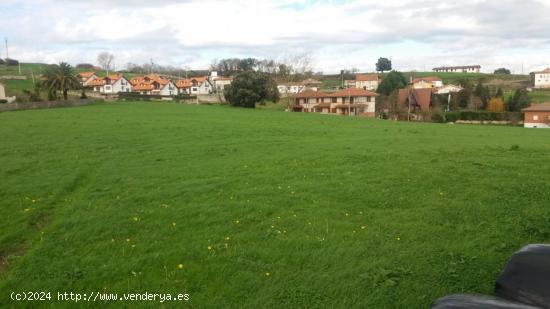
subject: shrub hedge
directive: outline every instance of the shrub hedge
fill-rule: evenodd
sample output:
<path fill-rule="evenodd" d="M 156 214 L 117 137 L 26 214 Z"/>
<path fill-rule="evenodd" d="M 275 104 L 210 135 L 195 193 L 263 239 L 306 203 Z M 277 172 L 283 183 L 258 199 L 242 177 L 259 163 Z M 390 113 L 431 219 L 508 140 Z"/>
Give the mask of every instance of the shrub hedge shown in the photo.
<path fill-rule="evenodd" d="M 167 96 L 157 95 L 145 95 L 138 92 L 120 92 L 118 96 L 120 100 L 137 101 L 141 101 L 160 100 L 166 97 Z M 196 99 L 196 96 L 184 95 L 185 94 L 181 94 L 177 95 L 172 97 L 172 98 L 177 101 L 182 100 L 191 100 Z"/>
<path fill-rule="evenodd" d="M 500 112 L 478 111 L 470 111 L 466 110 L 462 111 L 449 112 L 445 113 L 445 118 L 446 122 L 455 122 L 459 120 L 482 121 L 517 121 L 521 119 L 522 113 L 518 112 Z"/>

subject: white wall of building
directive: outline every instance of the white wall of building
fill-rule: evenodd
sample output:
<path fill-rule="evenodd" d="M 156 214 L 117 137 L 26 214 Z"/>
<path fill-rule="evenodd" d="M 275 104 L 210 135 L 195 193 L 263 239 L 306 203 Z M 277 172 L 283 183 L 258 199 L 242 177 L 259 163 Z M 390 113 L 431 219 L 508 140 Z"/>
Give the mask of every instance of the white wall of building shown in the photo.
<path fill-rule="evenodd" d="M 163 96 L 169 96 L 176 95 L 178 92 L 178 90 L 175 85 L 171 80 L 170 82 L 166 84 L 162 89 L 161 87 L 159 94 Z"/>
<path fill-rule="evenodd" d="M 537 88 L 550 88 L 550 73 L 535 73 L 534 82 L 534 87 Z"/>
<path fill-rule="evenodd" d="M 550 124 L 540 123 L 524 123 L 524 127 L 527 128 L 550 128 Z"/>

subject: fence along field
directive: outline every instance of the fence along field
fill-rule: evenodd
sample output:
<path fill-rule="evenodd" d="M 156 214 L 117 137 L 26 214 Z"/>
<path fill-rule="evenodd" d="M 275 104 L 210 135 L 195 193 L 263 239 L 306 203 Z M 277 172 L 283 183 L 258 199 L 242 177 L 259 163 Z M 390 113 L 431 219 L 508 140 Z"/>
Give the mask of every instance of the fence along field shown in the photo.
<path fill-rule="evenodd" d="M 511 253 L 527 243 L 549 242 L 550 167 L 546 163 L 550 154 L 550 131 L 508 127 L 423 124 L 210 106 L 131 102 L 67 108 L 0 113 L 0 252 L 0 307 L 12 303 L 6 298 L 10 291 L 104 291 L 108 293 L 148 292 L 153 293 L 188 293 L 193 307 L 313 307 L 426 308 L 436 297 L 455 292 L 491 293 L 495 277 Z M 151 306 L 147 302 L 131 304 L 140 307 Z"/>

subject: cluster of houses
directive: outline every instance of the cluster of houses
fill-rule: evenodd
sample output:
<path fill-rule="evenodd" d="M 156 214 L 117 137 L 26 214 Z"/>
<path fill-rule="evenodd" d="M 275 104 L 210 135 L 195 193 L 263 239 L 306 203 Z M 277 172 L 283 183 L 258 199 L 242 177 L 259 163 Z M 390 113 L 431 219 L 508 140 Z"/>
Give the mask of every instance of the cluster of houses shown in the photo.
<path fill-rule="evenodd" d="M 379 95 L 375 92 L 379 84 L 379 76 L 376 74 L 357 74 L 354 80 L 344 80 L 344 89 L 333 93 L 322 92 L 315 88 L 307 88 L 293 95 L 294 100 L 293 111 L 302 112 L 314 112 L 327 114 L 346 115 L 359 115 L 369 117 L 375 117 L 376 97 Z M 445 94 L 456 93 L 462 90 L 460 86 L 451 84 L 445 85 L 440 77 L 433 76 L 410 79 L 410 87 L 399 91 L 398 102 L 400 104 L 406 105 L 410 104 L 413 112 L 428 110 L 432 107 L 432 103 L 433 94 Z"/>
<path fill-rule="evenodd" d="M 378 74 L 357 74 L 353 80 L 343 80 L 343 89 L 333 92 L 320 91 L 322 82 L 311 78 L 298 82 L 281 83 L 276 86 L 282 95 L 288 96 L 294 101 L 290 109 L 296 112 L 315 113 L 356 116 L 375 117 L 377 91 L 380 81 Z M 103 77 L 99 77 L 95 72 L 83 72 L 78 74 L 83 86 L 97 93 L 107 95 L 122 92 L 133 92 L 145 95 L 157 95 L 169 97 L 183 94 L 190 95 L 206 95 L 218 92 L 223 92 L 224 88 L 231 84 L 233 78 L 218 76 L 216 72 L 212 72 L 207 76 L 179 79 L 173 79 L 169 77 L 153 73 L 128 79 L 123 74 L 114 74 Z M 459 92 L 463 89 L 460 85 L 444 84 L 442 79 L 436 76 L 416 77 L 411 77 L 409 87 L 399 90 L 398 97 L 398 104 L 409 107 L 413 117 L 421 112 L 428 111 L 433 107 L 433 94 L 448 95 Z M 525 127 L 550 128 L 550 103 L 533 105 L 523 110 L 525 114 Z M 550 67 L 542 71 L 531 73 L 533 88 L 550 88 Z M 436 72 L 451 72 L 478 73 L 481 67 L 477 65 L 471 66 L 439 67 L 432 70 Z M 6 96 L 0 83 L 0 99 Z"/>
<path fill-rule="evenodd" d="M 117 94 L 121 92 L 133 92 L 145 95 L 156 95 L 168 97 L 179 95 L 206 95 L 218 92 L 222 92 L 226 86 L 231 84 L 233 78 L 218 76 L 216 72 L 211 72 L 209 76 L 188 78 L 184 79 L 172 79 L 166 76 L 153 73 L 142 76 L 137 76 L 130 79 L 126 78 L 123 74 L 112 74 L 104 77 L 100 77 L 94 72 L 82 72 L 78 74 L 81 81 L 82 86 L 102 95 Z"/>

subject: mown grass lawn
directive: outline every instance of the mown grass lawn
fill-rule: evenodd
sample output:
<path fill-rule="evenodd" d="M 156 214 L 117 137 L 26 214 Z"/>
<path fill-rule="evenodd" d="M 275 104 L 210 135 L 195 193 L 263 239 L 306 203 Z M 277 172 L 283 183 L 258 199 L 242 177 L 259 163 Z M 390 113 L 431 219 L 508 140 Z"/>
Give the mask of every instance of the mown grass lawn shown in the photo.
<path fill-rule="evenodd" d="M 216 106 L 193 106 L 164 103 L 108 103 L 86 107 L 0 113 L 0 308 L 51 303 L 15 303 L 8 299 L 11 291 L 34 291 L 190 293 L 188 305 L 197 308 L 426 308 L 436 297 L 455 292 L 491 293 L 496 276 L 508 257 L 524 244 L 550 242 L 550 131 L 510 127 L 421 124 L 318 115 L 251 110 Z M 150 307 L 158 303 L 137 302 L 124 305 Z M 74 307 L 75 303 L 54 303 L 59 306 Z M 122 303 L 88 304 L 120 306 Z"/>

